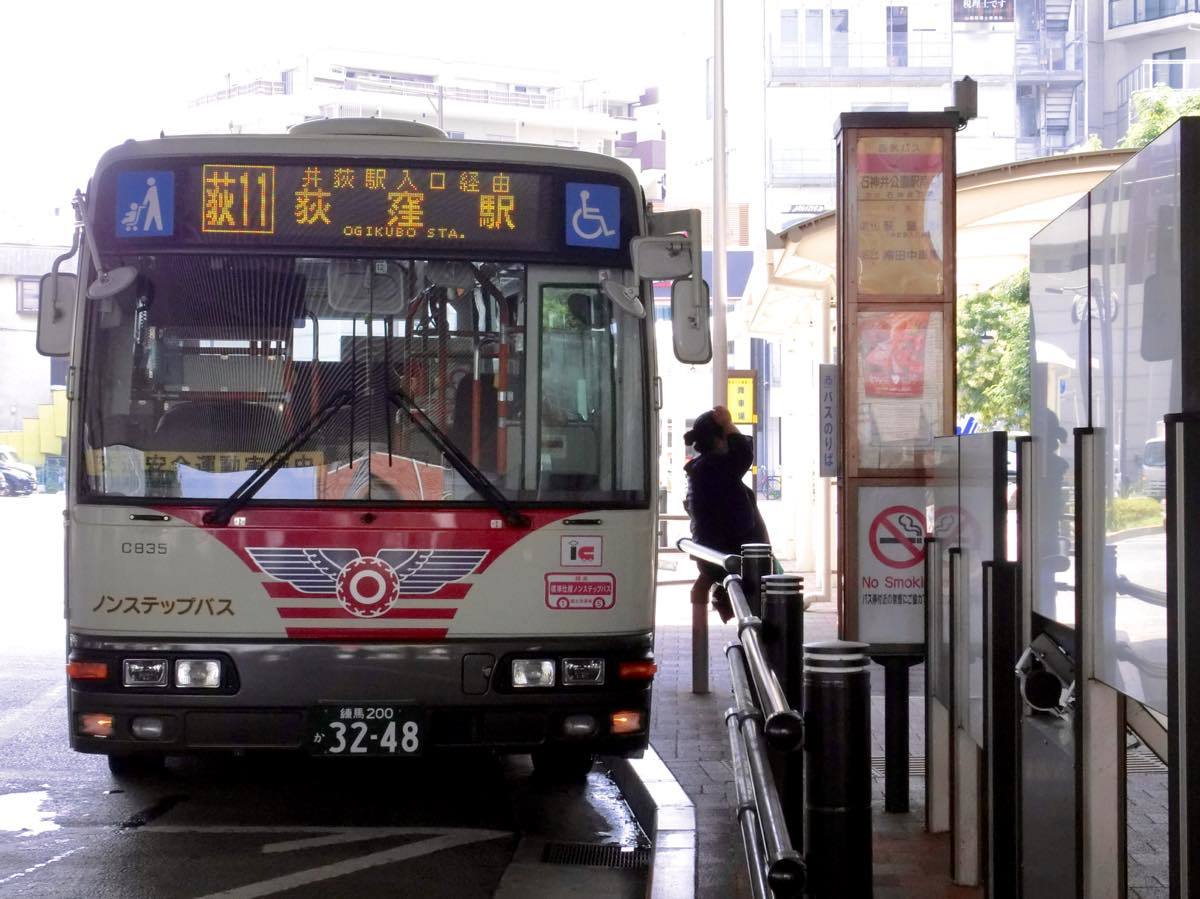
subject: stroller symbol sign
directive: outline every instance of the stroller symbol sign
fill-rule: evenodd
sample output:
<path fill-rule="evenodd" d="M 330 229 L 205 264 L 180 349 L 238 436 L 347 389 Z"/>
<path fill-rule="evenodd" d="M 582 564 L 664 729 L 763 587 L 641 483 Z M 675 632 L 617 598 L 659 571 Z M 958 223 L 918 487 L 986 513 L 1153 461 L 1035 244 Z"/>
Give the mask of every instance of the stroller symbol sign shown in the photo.
<path fill-rule="evenodd" d="M 117 181 L 115 231 L 117 238 L 135 238 L 173 236 L 174 194 L 174 173 L 170 171 L 157 171 L 139 170 L 119 173 Z"/>
<path fill-rule="evenodd" d="M 620 191 L 616 186 L 600 184 L 568 182 L 566 186 L 565 209 L 565 233 L 567 246 L 594 247 L 617 249 L 620 245 Z"/>

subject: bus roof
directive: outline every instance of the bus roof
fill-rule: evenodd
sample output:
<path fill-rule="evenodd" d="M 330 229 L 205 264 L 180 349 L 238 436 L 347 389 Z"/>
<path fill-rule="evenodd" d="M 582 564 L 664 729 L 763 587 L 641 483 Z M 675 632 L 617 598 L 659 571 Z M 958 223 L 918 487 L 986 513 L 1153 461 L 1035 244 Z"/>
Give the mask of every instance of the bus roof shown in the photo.
<path fill-rule="evenodd" d="M 624 179 L 637 191 L 641 189 L 633 170 L 622 160 L 594 152 L 524 143 L 462 140 L 353 133 L 323 134 L 301 132 L 296 134 L 210 135 L 176 136 L 140 141 L 130 140 L 105 152 L 98 163 L 97 175 L 116 163 L 132 160 L 171 157 L 206 156 L 222 152 L 236 152 L 243 155 L 293 157 L 338 156 L 377 159 L 395 158 L 445 163 L 513 164 L 552 168 L 581 169 L 608 173 Z"/>

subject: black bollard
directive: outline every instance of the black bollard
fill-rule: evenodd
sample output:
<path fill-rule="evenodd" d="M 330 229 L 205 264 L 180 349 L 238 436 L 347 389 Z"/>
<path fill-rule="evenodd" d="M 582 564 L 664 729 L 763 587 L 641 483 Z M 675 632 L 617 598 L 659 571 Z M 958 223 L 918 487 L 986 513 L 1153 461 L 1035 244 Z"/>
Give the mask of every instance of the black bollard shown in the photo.
<path fill-rule="evenodd" d="M 805 644 L 804 653 L 805 782 L 807 786 L 805 836 L 805 860 L 807 865 L 809 894 L 814 897 L 869 897 L 872 893 L 871 778 L 870 759 L 870 685 L 866 644 L 836 640 Z"/>
<path fill-rule="evenodd" d="M 798 604 L 803 609 L 802 579 L 795 575 L 767 575 L 762 578 L 761 597 L 764 647 L 768 661 L 778 680 L 791 708 L 800 709 L 800 679 L 791 680 L 791 675 L 799 670 L 798 664 L 794 669 L 791 661 L 794 656 L 798 663 L 801 659 L 803 625 L 801 619 L 799 632 L 792 632 L 795 621 L 794 607 Z"/>
<path fill-rule="evenodd" d="M 795 575 L 766 575 L 762 580 L 763 635 L 765 654 L 791 709 L 799 710 L 802 702 L 803 619 L 796 614 L 796 609 L 803 613 L 802 579 Z M 794 751 L 772 753 L 772 763 L 780 793 L 786 822 L 793 845 L 800 846 L 803 841 L 804 807 L 803 753 Z"/>
<path fill-rule="evenodd" d="M 762 617 L 762 603 L 761 582 L 763 577 L 772 574 L 772 551 L 769 544 L 744 544 L 741 548 L 741 576 L 743 590 L 752 615 Z"/>

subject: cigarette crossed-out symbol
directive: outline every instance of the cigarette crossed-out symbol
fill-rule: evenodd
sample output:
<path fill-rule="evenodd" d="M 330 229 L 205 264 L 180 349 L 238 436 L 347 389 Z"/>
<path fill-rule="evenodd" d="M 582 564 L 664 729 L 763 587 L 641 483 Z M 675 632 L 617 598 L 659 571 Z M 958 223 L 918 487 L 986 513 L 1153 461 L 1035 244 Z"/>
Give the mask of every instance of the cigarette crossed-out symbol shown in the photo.
<path fill-rule="evenodd" d="M 923 513 L 914 508 L 905 506 L 892 506 L 881 511 L 871 522 L 868 535 L 871 552 L 883 565 L 898 569 L 907 569 L 920 564 L 924 559 L 924 540 Z"/>

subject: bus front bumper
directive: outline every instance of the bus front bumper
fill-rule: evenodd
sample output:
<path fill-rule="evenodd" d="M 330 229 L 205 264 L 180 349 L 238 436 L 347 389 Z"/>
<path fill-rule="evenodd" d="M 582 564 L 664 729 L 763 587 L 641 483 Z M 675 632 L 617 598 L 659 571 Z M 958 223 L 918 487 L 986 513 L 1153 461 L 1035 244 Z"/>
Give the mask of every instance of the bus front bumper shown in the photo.
<path fill-rule="evenodd" d="M 70 660 L 75 671 L 107 672 L 106 676 L 69 681 L 69 742 L 76 751 L 109 754 L 145 753 L 186 754 L 209 751 L 298 750 L 327 754 L 330 721 L 342 717 L 348 725 L 373 709 L 420 723 L 420 752 L 478 747 L 516 753 L 559 746 L 615 755 L 635 754 L 648 745 L 651 686 L 646 667 L 652 664 L 652 634 L 623 636 L 496 641 L 458 641 L 433 644 L 231 643 L 151 643 L 74 635 Z M 220 662 L 219 683 L 207 688 L 178 688 L 173 681 L 178 662 Z M 513 687 L 513 660 L 543 659 L 556 671 L 553 687 Z M 168 683 L 158 686 L 125 686 L 127 662 L 164 662 Z M 603 684 L 564 684 L 561 679 L 567 660 L 603 660 Z"/>

